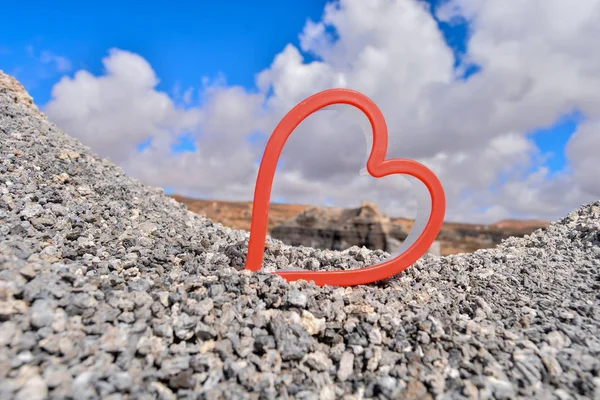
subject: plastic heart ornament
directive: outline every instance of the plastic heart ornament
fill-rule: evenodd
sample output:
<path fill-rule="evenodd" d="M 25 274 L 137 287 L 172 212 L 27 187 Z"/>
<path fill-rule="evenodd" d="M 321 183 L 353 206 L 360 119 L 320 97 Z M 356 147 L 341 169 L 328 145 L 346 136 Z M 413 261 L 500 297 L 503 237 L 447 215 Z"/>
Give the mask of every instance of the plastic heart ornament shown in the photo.
<path fill-rule="evenodd" d="M 424 183 L 428 190 L 431 200 L 431 206 L 428 220 L 422 232 L 405 251 L 381 263 L 360 269 L 323 271 L 287 270 L 273 272 L 290 281 L 302 280 L 313 281 L 316 285 L 351 286 L 370 283 L 385 279 L 403 271 L 414 263 L 429 249 L 441 229 L 445 213 L 445 195 L 441 183 L 435 174 L 423 164 L 407 159 L 385 159 L 388 140 L 387 126 L 383 114 L 372 100 L 357 91 L 337 88 L 323 91 L 309 97 L 292 108 L 277 125 L 267 143 L 259 169 L 254 194 L 248 250 L 245 269 L 257 272 L 262 267 L 268 223 L 268 214 L 272 185 L 276 167 L 285 143 L 295 128 L 305 119 L 316 111 L 335 104 L 346 104 L 357 108 L 366 115 L 371 125 L 373 137 L 371 151 L 366 164 L 368 173 L 376 179 L 395 174 L 404 174 L 412 176 Z"/>

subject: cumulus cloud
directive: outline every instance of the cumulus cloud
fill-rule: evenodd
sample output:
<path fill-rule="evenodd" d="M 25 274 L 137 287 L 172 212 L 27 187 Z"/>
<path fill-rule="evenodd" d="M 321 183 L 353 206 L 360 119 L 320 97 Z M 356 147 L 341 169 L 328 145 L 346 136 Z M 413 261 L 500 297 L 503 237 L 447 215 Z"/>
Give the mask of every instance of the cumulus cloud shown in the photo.
<path fill-rule="evenodd" d="M 197 126 L 198 134 L 195 140 L 197 151 L 180 154 L 172 154 L 166 144 L 156 142 L 139 154 L 134 155 L 123 164 L 127 171 L 144 181 L 162 187 L 173 187 L 178 193 L 194 196 L 202 195 L 220 199 L 245 200 L 251 198 L 253 182 L 256 176 L 257 167 L 254 162 L 261 156 L 260 149 L 252 146 L 247 139 L 251 133 L 264 128 L 261 107 L 264 97 L 256 94 L 250 94 L 240 87 L 208 88 L 203 110 L 190 110 L 200 112 L 202 117 Z"/>
<path fill-rule="evenodd" d="M 573 178 L 579 183 L 581 188 L 589 193 L 600 194 L 600 180 L 597 175 L 600 145 L 600 120 L 594 120 L 596 121 L 584 122 L 571 138 L 566 147 L 566 154 L 573 170 Z"/>
<path fill-rule="evenodd" d="M 138 143 L 151 139 L 159 143 L 166 143 L 185 131 L 196 129 L 202 117 L 201 110 L 182 110 L 177 108 L 169 96 L 156 90 L 158 79 L 149 63 L 139 55 L 121 50 L 113 49 L 103 61 L 105 69 L 104 75 L 97 77 L 84 70 L 77 71 L 72 79 L 66 75 L 52 88 L 52 100 L 45 106 L 45 111 L 55 123 L 78 138 L 102 156 L 109 157 L 117 163 L 124 162 L 136 154 Z"/>
<path fill-rule="evenodd" d="M 491 221 L 508 217 L 556 218 L 579 204 L 600 197 L 600 187 L 593 175 L 595 157 L 600 146 L 600 91 L 600 56 L 595 38 L 600 37 L 600 0 L 540 0 L 525 2 L 514 0 L 450 0 L 434 11 L 436 17 L 451 24 L 463 20 L 469 22 L 471 38 L 457 70 L 453 54 L 425 3 L 415 0 L 342 0 L 328 4 L 320 21 L 309 21 L 299 36 L 300 48 L 289 43 L 256 78 L 256 91 L 217 82 L 201 88 L 202 106 L 191 106 L 193 89 L 174 96 L 183 98 L 183 104 L 156 89 L 158 78 L 149 64 L 139 55 L 115 49 L 104 59 L 105 72 L 100 77 L 81 70 L 57 83 L 45 111 L 54 122 L 104 156 L 110 157 L 139 179 L 189 195 L 224 199 L 251 200 L 258 160 L 264 147 L 253 145 L 250 138 L 258 132 L 269 134 L 283 115 L 298 102 L 317 91 L 333 87 L 346 87 L 361 91 L 379 104 L 389 126 L 388 158 L 413 158 L 431 167 L 443 183 L 448 199 L 448 220 Z M 365 162 L 364 116 L 340 106 L 336 111 L 317 112 L 298 127 L 285 147 L 273 186 L 273 196 L 296 202 L 353 206 L 366 199 L 376 202 L 392 215 L 414 215 L 417 207 L 413 187 L 403 177 L 376 179 L 357 175 Z M 536 128 L 549 125 L 575 109 L 586 118 L 565 149 L 569 165 L 565 171 L 551 174 L 543 164 L 544 156 L 528 134 Z M 169 147 L 181 133 L 192 133 L 197 151 L 174 155 Z M 458 75 L 469 64 L 477 64 L 481 71 L 465 80 Z M 151 137 L 151 145 L 139 153 L 136 145 Z M 318 59 L 307 62 L 307 53 Z"/>

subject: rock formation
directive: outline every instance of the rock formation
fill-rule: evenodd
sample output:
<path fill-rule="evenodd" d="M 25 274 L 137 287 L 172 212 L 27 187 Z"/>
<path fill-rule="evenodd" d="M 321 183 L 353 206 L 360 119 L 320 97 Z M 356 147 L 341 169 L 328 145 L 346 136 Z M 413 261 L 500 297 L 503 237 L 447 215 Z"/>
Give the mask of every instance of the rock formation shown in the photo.
<path fill-rule="evenodd" d="M 272 228 L 271 235 L 287 244 L 325 249 L 344 250 L 352 246 L 365 247 L 372 250 L 379 249 L 392 253 L 398 248 L 408 235 L 400 226 L 392 224 L 391 220 L 377 208 L 375 204 L 368 202 L 363 202 L 359 208 L 352 209 L 311 207 L 281 224 Z M 432 246 L 431 251 L 439 254 L 439 246 Z"/>

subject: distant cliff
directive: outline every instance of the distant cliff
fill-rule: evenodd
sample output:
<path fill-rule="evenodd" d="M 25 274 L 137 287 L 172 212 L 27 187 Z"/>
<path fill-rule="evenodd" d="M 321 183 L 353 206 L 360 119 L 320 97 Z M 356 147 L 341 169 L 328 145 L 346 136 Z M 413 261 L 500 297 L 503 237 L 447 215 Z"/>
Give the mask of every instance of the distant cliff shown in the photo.
<path fill-rule="evenodd" d="M 394 252 L 408 235 L 401 227 L 394 227 L 389 218 L 379 210 L 375 204 L 365 202 L 359 208 L 353 209 L 312 207 L 305 210 L 298 215 L 272 228 L 271 233 L 273 237 L 281 240 L 285 243 L 296 246 L 300 245 L 324 249 L 343 250 L 353 246 L 365 247 L 371 249 L 382 249 L 389 252 Z"/>
<path fill-rule="evenodd" d="M 374 204 L 365 203 L 357 209 L 350 209 L 323 207 L 313 207 L 306 205 L 280 204 L 271 203 L 269 214 L 269 234 L 287 243 L 315 247 L 325 246 L 332 249 L 344 248 L 348 243 L 363 243 L 364 247 L 388 250 L 396 248 L 406 237 L 415 221 L 404 218 L 390 218 L 381 213 Z M 437 238 L 440 255 L 473 252 L 482 248 L 493 247 L 510 236 L 522 237 L 548 225 L 547 221 L 530 221 L 507 220 L 488 225 L 445 222 Z M 214 221 L 238 229 L 250 230 L 252 202 L 235 202 L 193 199 L 177 195 L 172 195 L 176 200 L 185 204 L 191 211 L 205 215 Z M 324 222 L 319 222 L 319 217 L 328 222 L 329 229 Z M 431 252 L 437 253 L 436 246 L 432 246 Z M 387 233 L 387 240 L 383 234 L 384 229 Z"/>

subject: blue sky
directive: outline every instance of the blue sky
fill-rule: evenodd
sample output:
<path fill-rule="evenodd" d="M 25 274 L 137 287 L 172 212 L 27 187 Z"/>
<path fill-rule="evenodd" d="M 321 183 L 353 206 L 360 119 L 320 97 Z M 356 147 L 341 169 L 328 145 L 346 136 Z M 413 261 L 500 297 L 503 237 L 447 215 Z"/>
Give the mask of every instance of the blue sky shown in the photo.
<path fill-rule="evenodd" d="M 108 49 L 115 47 L 138 53 L 151 63 L 161 81 L 157 89 L 170 93 L 177 84 L 182 91 L 191 86 L 199 88 L 203 76 L 215 78 L 222 74 L 228 83 L 253 88 L 255 74 L 269 66 L 275 56 L 288 43 L 298 44 L 298 37 L 307 19 L 319 20 L 326 2 L 322 0 L 284 1 L 271 0 L 249 1 L 214 1 L 180 2 L 177 6 L 155 1 L 101 2 L 61 1 L 58 7 L 50 2 L 33 0 L 26 3 L 9 2 L 3 6 L 3 22 L 0 26 L 0 69 L 17 77 L 25 86 L 40 106 L 50 99 L 52 87 L 63 74 L 85 69 L 96 75 L 102 72 L 101 61 Z M 582 118 L 575 113 L 565 116 L 554 125 L 531 132 L 531 137 L 542 152 L 551 154 L 546 163 L 552 173 L 565 168 L 564 146 Z M 467 47 L 469 26 L 465 23 L 449 25 L 437 22 L 453 52 L 458 65 Z M 188 151 L 193 149 L 191 137 L 182 137 L 180 143 L 172 147 L 174 151 Z M 64 57 L 69 63 L 60 65 L 52 62 L 55 56 Z M 464 80 L 478 71 L 477 66 L 470 66 Z M 433 8 L 441 0 L 429 0 Z"/>
<path fill-rule="evenodd" d="M 181 2 L 176 6 L 156 1 L 107 1 L 101 2 L 61 1 L 61 6 L 54 6 L 49 2 L 36 0 L 27 3 L 11 2 L 3 6 L 3 22 L 0 26 L 0 67 L 9 73 L 15 72 L 40 104 L 49 101 L 51 87 L 61 75 L 57 71 L 49 72 L 40 78 L 39 52 L 47 50 L 70 59 L 74 70 L 83 68 L 95 74 L 102 73 L 101 61 L 109 48 L 116 47 L 142 55 L 153 67 L 161 80 L 158 89 L 170 92 L 178 82 L 182 88 L 200 86 L 202 76 L 216 77 L 220 73 L 226 75 L 227 83 L 253 87 L 255 74 L 270 65 L 274 56 L 289 42 L 296 43 L 307 18 L 318 20 L 326 1 L 312 0 L 290 2 L 274 1 L 213 1 Z M 35 58 L 27 52 L 30 46 L 34 48 Z"/>

